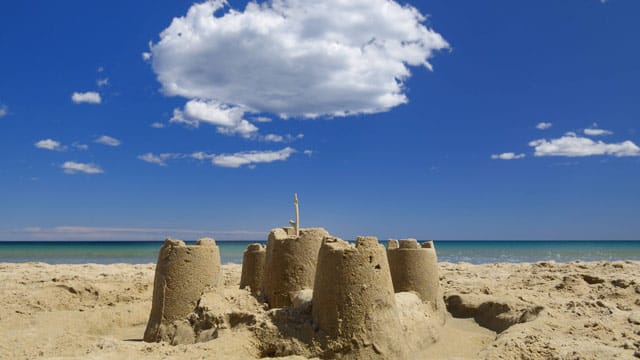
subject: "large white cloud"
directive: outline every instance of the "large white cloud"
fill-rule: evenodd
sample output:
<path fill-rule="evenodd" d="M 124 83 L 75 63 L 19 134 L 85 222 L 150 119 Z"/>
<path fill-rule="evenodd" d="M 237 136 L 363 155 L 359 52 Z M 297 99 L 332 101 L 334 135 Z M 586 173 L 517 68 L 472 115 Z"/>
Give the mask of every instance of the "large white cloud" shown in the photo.
<path fill-rule="evenodd" d="M 570 132 L 559 138 L 550 140 L 542 139 L 531 141 L 528 145 L 535 148 L 535 156 L 552 156 L 581 157 L 599 155 L 607 155 L 619 157 L 632 156 L 640 156 L 640 148 L 636 144 L 629 140 L 618 143 L 606 143 L 602 141 L 595 141 L 591 139 L 577 136 L 574 132 Z"/>
<path fill-rule="evenodd" d="M 431 67 L 428 61 L 434 52 L 449 46 L 442 36 L 425 26 L 425 18 L 416 8 L 389 0 L 276 0 L 259 3 L 250 2 L 243 11 L 233 10 L 224 12 L 225 0 L 213 0 L 191 6 L 185 16 L 173 19 L 172 24 L 160 34 L 160 41 L 150 47 L 152 65 L 164 92 L 171 96 L 180 96 L 193 100 L 174 117 L 174 122 L 180 119 L 206 121 L 218 126 L 218 130 L 246 134 L 255 131 L 247 125 L 241 132 L 238 126 L 246 112 L 276 114 L 284 118 L 289 117 L 344 116 L 355 114 L 382 112 L 407 102 L 404 83 L 411 75 L 409 66 Z"/>

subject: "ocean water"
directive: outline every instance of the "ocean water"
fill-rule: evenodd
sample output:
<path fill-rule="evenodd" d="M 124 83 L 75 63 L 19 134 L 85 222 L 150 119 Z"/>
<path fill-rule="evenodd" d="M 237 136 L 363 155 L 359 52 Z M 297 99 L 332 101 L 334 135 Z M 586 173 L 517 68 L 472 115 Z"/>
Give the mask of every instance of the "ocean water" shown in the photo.
<path fill-rule="evenodd" d="M 603 241 L 435 241 L 435 245 L 440 261 L 455 262 L 483 263 L 500 262 L 532 262 L 550 260 L 565 262 L 577 260 L 588 261 L 611 260 L 633 260 L 640 261 L 640 241 L 619 241 L 605 240 Z M 0 242 L 0 262 L 44 262 L 53 264 L 92 263 L 108 264 L 113 263 L 155 263 L 162 242 L 150 241 L 120 241 L 98 242 L 93 241 L 79 242 L 59 241 L 61 242 Z M 241 263 L 243 252 L 247 245 L 257 241 L 217 241 L 221 254 L 221 263 Z"/>

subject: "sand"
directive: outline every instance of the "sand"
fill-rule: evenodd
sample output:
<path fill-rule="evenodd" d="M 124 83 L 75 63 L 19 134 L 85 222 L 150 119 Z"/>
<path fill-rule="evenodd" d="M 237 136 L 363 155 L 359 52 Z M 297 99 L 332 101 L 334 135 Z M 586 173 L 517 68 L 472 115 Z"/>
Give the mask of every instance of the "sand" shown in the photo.
<path fill-rule="evenodd" d="M 206 299 L 210 310 L 219 313 L 221 326 L 214 340 L 197 344 L 172 346 L 165 343 L 144 343 L 142 339 L 151 307 L 154 265 L 115 264 L 111 265 L 51 265 L 40 263 L 8 264 L 0 265 L 0 359 L 204 359 L 249 359 L 292 350 L 291 344 L 274 338 L 269 346 L 264 345 L 276 331 L 287 332 L 266 320 L 286 316 L 296 318 L 296 312 L 273 313 L 253 298 L 248 290 L 239 289 L 241 266 L 232 264 L 222 266 L 223 287 Z M 578 262 L 566 263 L 542 262 L 533 264 L 489 264 L 481 265 L 440 263 L 440 281 L 448 307 L 458 318 L 449 318 L 437 342 L 414 358 L 446 359 L 640 359 L 640 262 Z M 290 355 L 288 359 L 305 358 Z"/>

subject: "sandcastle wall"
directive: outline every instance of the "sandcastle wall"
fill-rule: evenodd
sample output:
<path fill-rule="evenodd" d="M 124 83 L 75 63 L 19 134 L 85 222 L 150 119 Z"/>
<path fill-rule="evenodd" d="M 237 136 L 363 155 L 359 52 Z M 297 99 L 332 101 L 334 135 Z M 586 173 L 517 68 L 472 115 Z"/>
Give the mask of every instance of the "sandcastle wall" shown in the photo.
<path fill-rule="evenodd" d="M 324 237 L 330 234 L 322 228 L 314 228 L 300 229 L 300 233 L 297 237 L 293 228 L 282 228 L 273 230 L 269 233 L 262 286 L 262 290 L 267 302 L 271 308 L 278 308 L 292 305 L 291 298 L 295 293 L 305 289 L 312 289 L 314 284 L 318 253 Z"/>
<path fill-rule="evenodd" d="M 423 301 L 429 302 L 439 310 L 444 311 L 444 305 L 440 288 L 439 279 L 437 257 L 435 249 L 432 241 L 425 242 L 421 246 L 416 239 L 403 239 L 398 242 L 392 239 L 388 243 L 387 254 L 395 293 L 412 291 L 416 292 Z"/>
<path fill-rule="evenodd" d="M 375 237 L 359 237 L 354 246 L 340 239 L 328 237 L 324 239 L 319 254 L 312 303 L 312 314 L 314 325 L 319 329 L 318 336 L 320 341 L 328 351 L 327 357 L 336 357 L 338 353 L 342 359 L 402 359 L 407 358 L 403 337 L 399 336 L 402 332 L 395 300 L 394 291 L 385 249 Z"/>
<path fill-rule="evenodd" d="M 266 248 L 262 245 L 258 243 L 250 244 L 244 252 L 243 257 L 242 270 L 240 284 L 240 288 L 243 289 L 249 287 L 253 295 L 257 296 L 261 294 L 262 290 L 262 282 L 266 258 Z"/>
<path fill-rule="evenodd" d="M 208 238 L 202 238 L 193 246 L 186 245 L 183 241 L 166 239 L 159 253 L 155 274 L 152 307 L 144 338 L 145 342 L 171 341 L 175 331 L 174 322 L 184 320 L 195 308 L 203 292 L 208 288 L 218 285 L 220 278 L 220 253 L 214 239 Z"/>

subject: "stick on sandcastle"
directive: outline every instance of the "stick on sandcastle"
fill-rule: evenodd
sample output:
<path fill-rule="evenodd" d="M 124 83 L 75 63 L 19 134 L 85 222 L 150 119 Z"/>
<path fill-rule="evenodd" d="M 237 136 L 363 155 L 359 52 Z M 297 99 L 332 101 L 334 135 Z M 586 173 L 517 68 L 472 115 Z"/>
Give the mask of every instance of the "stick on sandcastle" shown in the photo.
<path fill-rule="evenodd" d="M 172 344 L 185 344 L 215 339 L 219 330 L 232 328 L 245 319 L 266 353 L 272 356 L 295 354 L 325 358 L 362 359 L 405 359 L 414 351 L 432 344 L 445 321 L 445 311 L 438 281 L 437 261 L 432 241 L 421 245 L 414 239 L 390 241 L 386 251 L 376 237 L 360 237 L 352 244 L 332 236 L 324 228 L 300 228 L 299 197 L 294 193 L 295 221 L 291 220 L 289 227 L 270 230 L 266 247 L 258 243 L 250 244 L 244 252 L 240 288 L 249 288 L 248 295 L 256 302 L 266 304 L 269 309 L 250 315 L 216 311 L 216 301 L 224 301 L 223 289 L 215 286 L 220 282 L 220 263 L 218 250 L 213 239 L 201 239 L 196 246 L 186 246 L 183 242 L 167 239 L 159 254 L 154 286 L 152 310 L 144 340 L 149 342 L 166 341 Z"/>

